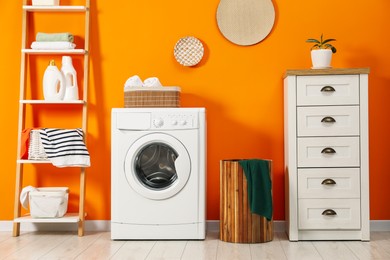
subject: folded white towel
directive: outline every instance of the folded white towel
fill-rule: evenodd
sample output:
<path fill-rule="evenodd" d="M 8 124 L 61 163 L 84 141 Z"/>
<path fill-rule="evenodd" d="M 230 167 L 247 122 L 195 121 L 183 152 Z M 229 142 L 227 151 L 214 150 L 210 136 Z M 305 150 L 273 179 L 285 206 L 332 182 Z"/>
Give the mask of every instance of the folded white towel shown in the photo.
<path fill-rule="evenodd" d="M 23 208 L 28 209 L 29 205 L 29 192 L 33 191 L 37 191 L 37 189 L 35 187 L 31 186 L 27 186 L 23 188 L 20 195 L 20 201 Z"/>
<path fill-rule="evenodd" d="M 151 77 L 146 79 L 145 78 L 143 85 L 145 87 L 162 87 L 162 85 L 157 77 Z"/>
<path fill-rule="evenodd" d="M 46 42 L 40 42 L 34 41 L 33 43 L 32 41 L 31 47 L 32 49 L 41 50 L 62 50 L 73 49 L 77 46 L 73 43 L 64 41 Z"/>
<path fill-rule="evenodd" d="M 129 88 L 136 87 L 141 87 L 143 86 L 143 82 L 142 81 L 138 75 L 134 75 L 134 76 L 128 78 L 126 82 L 125 81 L 125 85 L 124 87 L 125 91 L 129 89 Z"/>
<path fill-rule="evenodd" d="M 81 128 L 73 129 L 43 128 L 39 130 L 42 143 L 43 147 L 48 158 L 54 166 L 61 167 L 90 167 L 90 156 L 88 151 L 84 143 L 83 138 L 83 132 Z"/>

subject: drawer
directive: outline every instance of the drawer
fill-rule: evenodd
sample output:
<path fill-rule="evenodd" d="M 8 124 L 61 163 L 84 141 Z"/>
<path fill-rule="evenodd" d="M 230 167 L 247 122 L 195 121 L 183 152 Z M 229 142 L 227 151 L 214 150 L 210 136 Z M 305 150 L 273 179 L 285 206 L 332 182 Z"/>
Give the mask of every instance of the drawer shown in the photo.
<path fill-rule="evenodd" d="M 299 222 L 298 225 L 300 229 L 310 230 L 313 229 L 320 229 L 324 230 L 335 229 L 360 229 L 361 226 L 360 221 L 360 199 L 298 199 Z"/>
<path fill-rule="evenodd" d="M 298 169 L 298 198 L 360 198 L 360 168 L 321 168 L 319 169 L 311 168 L 309 169 Z"/>
<path fill-rule="evenodd" d="M 338 136 L 359 135 L 359 106 L 324 106 L 322 107 L 297 107 L 297 116 L 298 136 Z"/>
<path fill-rule="evenodd" d="M 320 105 L 359 105 L 359 75 L 336 75 L 328 76 L 297 76 L 297 106 Z"/>
<path fill-rule="evenodd" d="M 360 163 L 359 156 L 360 152 L 359 145 L 359 137 L 308 137 L 304 138 L 298 138 L 298 152 L 297 157 L 298 163 L 298 167 L 315 167 L 319 168 L 324 167 L 359 167 Z"/>

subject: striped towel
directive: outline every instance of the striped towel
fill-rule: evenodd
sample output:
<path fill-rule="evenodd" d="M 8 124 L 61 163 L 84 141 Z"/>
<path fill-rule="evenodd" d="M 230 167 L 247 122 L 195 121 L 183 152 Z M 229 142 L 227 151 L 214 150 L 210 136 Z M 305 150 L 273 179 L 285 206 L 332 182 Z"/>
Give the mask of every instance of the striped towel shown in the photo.
<path fill-rule="evenodd" d="M 90 158 L 89 153 L 85 145 L 83 138 L 83 132 L 81 128 L 72 129 L 44 128 L 41 128 L 39 131 L 43 147 L 48 158 L 54 166 L 61 167 L 90 167 Z"/>

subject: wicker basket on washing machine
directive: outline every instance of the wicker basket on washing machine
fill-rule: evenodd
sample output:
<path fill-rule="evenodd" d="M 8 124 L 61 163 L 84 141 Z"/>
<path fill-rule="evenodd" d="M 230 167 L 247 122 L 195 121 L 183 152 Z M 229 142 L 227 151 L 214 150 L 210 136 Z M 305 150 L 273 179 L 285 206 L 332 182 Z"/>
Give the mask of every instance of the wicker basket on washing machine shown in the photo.
<path fill-rule="evenodd" d="M 134 87 L 127 89 L 125 89 L 124 94 L 124 108 L 145 107 L 180 107 L 180 92 L 181 92 L 179 87 Z"/>

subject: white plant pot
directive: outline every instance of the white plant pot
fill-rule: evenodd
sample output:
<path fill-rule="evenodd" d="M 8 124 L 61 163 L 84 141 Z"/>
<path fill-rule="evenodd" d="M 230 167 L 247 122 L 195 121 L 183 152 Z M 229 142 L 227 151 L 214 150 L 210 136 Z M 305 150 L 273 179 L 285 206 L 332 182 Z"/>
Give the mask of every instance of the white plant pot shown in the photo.
<path fill-rule="evenodd" d="M 318 69 L 331 68 L 332 50 L 328 49 L 317 49 L 311 51 L 311 57 L 312 61 L 313 69 Z"/>

